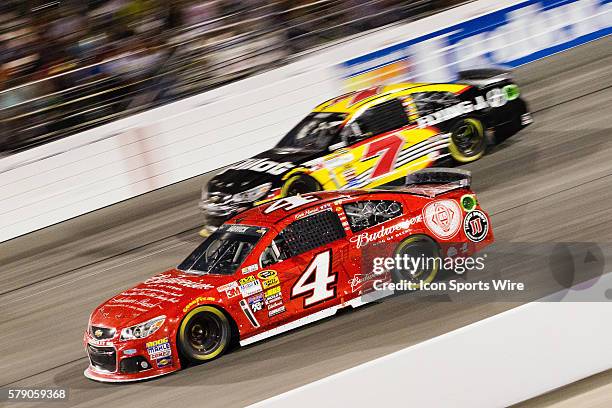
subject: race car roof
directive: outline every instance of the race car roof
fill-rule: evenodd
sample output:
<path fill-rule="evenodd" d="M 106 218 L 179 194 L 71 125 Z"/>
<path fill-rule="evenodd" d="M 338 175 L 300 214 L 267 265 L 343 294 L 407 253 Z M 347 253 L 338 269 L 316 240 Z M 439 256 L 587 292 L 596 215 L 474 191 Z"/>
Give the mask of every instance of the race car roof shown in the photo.
<path fill-rule="evenodd" d="M 465 84 L 454 84 L 408 83 L 398 83 L 400 84 L 384 85 L 353 91 L 324 102 L 316 107 L 312 112 L 333 112 L 353 114 L 362 108 L 377 104 L 390 98 L 407 95 L 417 92 L 429 92 L 436 91 L 443 92 L 460 93 L 470 86 Z"/>
<path fill-rule="evenodd" d="M 347 201 L 363 194 L 372 193 L 372 191 L 351 190 L 350 192 L 326 191 L 312 193 L 282 198 L 270 202 L 245 211 L 233 217 L 230 223 L 236 223 L 269 227 L 278 223 L 285 218 L 328 203 L 333 203 L 339 200 L 343 201 Z"/>

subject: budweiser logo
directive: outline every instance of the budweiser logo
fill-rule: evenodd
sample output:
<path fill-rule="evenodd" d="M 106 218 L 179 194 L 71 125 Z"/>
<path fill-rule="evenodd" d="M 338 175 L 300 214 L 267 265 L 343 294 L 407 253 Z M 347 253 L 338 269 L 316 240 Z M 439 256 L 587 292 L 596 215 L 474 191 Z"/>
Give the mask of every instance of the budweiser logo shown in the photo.
<path fill-rule="evenodd" d="M 351 287 L 352 292 L 354 292 L 361 289 L 363 285 L 365 282 L 373 280 L 374 278 L 378 276 L 378 274 L 374 272 L 371 272 L 367 274 L 357 274 L 352 278 L 348 281 Z"/>
<path fill-rule="evenodd" d="M 413 225 L 422 221 L 422 215 L 418 215 L 410 219 L 402 221 L 392 226 L 387 227 L 383 226 L 377 231 L 372 233 L 368 232 L 364 232 L 358 235 L 351 237 L 350 241 L 356 243 L 356 247 L 360 248 L 365 246 L 372 242 L 380 241 L 386 237 L 394 233 L 399 231 L 408 229 L 413 226 Z"/>

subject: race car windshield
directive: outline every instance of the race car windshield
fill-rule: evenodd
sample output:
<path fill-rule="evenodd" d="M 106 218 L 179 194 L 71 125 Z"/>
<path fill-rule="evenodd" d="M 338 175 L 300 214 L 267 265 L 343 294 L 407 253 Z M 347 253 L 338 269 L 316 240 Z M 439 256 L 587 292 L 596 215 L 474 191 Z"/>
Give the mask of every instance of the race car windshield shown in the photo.
<path fill-rule="evenodd" d="M 286 135 L 279 143 L 276 147 L 289 148 L 294 148 L 320 150 L 327 148 L 333 139 L 338 133 L 341 125 L 344 121 L 347 115 L 342 113 L 312 113 L 305 118 Z"/>
<path fill-rule="evenodd" d="M 208 274 L 229 275 L 233 274 L 252 250 L 257 243 L 266 232 L 265 228 L 242 225 L 223 225 L 192 252 L 177 268 L 182 271 L 199 275 Z"/>

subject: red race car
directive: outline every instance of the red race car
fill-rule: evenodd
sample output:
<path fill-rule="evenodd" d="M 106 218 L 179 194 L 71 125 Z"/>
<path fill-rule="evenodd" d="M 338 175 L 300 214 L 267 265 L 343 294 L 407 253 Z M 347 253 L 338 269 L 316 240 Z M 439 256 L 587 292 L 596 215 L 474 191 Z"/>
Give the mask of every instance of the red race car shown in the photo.
<path fill-rule="evenodd" d="M 392 190 L 321 192 L 282 198 L 240 213 L 224 224 L 201 244 L 176 268 L 157 275 L 103 303 L 91 315 L 83 340 L 91 363 L 84 373 L 89 378 L 101 381 L 128 381 L 149 378 L 173 372 L 190 363 L 199 363 L 218 357 L 234 343 L 246 345 L 332 315 L 340 308 L 355 307 L 391 294 L 407 282 L 414 289 L 433 280 L 440 269 L 438 264 L 421 263 L 419 268 L 405 269 L 376 261 L 405 257 L 468 257 L 494 241 L 489 216 L 481 209 L 470 187 L 470 175 L 467 171 L 448 169 L 428 169 L 409 175 L 406 186 Z"/>

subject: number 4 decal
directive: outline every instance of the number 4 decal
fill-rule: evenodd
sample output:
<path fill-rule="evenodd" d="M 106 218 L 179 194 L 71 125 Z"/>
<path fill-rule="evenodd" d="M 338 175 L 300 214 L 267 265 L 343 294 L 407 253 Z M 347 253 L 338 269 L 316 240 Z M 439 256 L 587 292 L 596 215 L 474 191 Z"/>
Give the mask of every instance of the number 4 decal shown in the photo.
<path fill-rule="evenodd" d="M 364 161 L 377 156 L 381 156 L 370 177 L 372 179 L 383 175 L 389 172 L 394 168 L 398 153 L 403 145 L 404 143 L 404 139 L 396 134 L 392 134 L 387 137 L 376 140 L 369 144 L 363 159 Z"/>
<path fill-rule="evenodd" d="M 293 286 L 291 290 L 291 299 L 304 296 L 303 308 L 308 308 L 316 305 L 336 297 L 336 287 L 338 276 L 337 272 L 331 272 L 331 249 L 330 249 L 315 256 L 304 272 L 298 279 Z"/>

